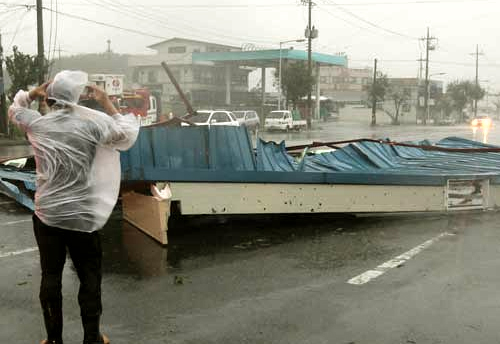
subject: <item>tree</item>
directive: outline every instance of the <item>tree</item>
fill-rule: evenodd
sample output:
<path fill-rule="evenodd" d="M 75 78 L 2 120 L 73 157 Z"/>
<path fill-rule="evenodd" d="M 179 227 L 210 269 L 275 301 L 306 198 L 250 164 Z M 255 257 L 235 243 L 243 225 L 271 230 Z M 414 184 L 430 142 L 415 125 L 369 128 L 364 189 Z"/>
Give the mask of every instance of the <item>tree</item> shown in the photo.
<path fill-rule="evenodd" d="M 496 109 L 495 110 L 497 116 L 500 115 L 500 95 L 496 95 L 496 96 L 493 101 L 493 103 Z"/>
<path fill-rule="evenodd" d="M 454 109 L 454 104 L 452 99 L 449 94 L 445 94 L 441 97 L 440 97 L 436 104 L 436 108 L 440 113 L 444 114 L 444 118 L 449 118 Z"/>
<path fill-rule="evenodd" d="M 485 90 L 478 85 L 470 81 L 458 81 L 458 80 L 451 83 L 447 86 L 446 94 L 451 100 L 452 106 L 454 110 L 458 113 L 458 121 L 462 122 L 465 120 L 463 112 L 465 107 L 469 104 L 472 104 L 473 101 L 482 99 L 485 95 Z"/>
<path fill-rule="evenodd" d="M 21 89 L 27 90 L 30 85 L 37 84 L 39 69 L 38 57 L 23 53 L 19 51 L 17 46 L 13 46 L 13 55 L 6 57 L 5 61 L 7 71 L 11 80 L 11 86 L 7 93 L 10 99 L 12 99 L 17 91 Z M 48 71 L 49 62 L 45 59 L 43 66 L 43 72 L 45 76 Z"/>
<path fill-rule="evenodd" d="M 411 95 L 409 90 L 405 88 L 403 89 L 394 85 L 389 85 L 385 90 L 384 98 L 391 100 L 393 103 L 394 107 L 390 110 L 385 107 L 383 109 L 386 114 L 391 118 L 391 124 L 395 125 L 399 125 L 399 117 L 402 104 L 403 105 L 409 100 Z"/>
<path fill-rule="evenodd" d="M 282 74 L 281 87 L 287 102 L 291 101 L 294 107 L 296 109 L 297 101 L 311 92 L 315 83 L 315 77 L 309 75 L 308 69 L 305 63 L 301 61 L 302 62 L 289 63 L 286 67 L 282 69 Z M 277 71 L 274 76 L 279 79 L 279 71 Z"/>
<path fill-rule="evenodd" d="M 369 104 L 373 104 L 374 99 L 376 103 L 384 101 L 386 93 L 389 87 L 389 83 L 388 80 L 387 75 L 378 71 L 376 80 L 375 85 L 372 83 L 368 85 L 367 89 L 367 96 Z M 376 119 L 375 116 L 372 120 L 372 125 L 376 124 Z"/>

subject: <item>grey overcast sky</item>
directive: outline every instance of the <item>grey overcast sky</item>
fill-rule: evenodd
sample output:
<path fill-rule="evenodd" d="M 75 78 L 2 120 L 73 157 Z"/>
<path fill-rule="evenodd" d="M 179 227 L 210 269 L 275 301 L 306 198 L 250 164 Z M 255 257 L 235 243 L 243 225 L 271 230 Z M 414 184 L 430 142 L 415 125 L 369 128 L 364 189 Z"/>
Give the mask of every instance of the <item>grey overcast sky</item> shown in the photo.
<path fill-rule="evenodd" d="M 430 53 L 430 74 L 447 73 L 434 78 L 446 81 L 466 78 L 473 79 L 475 74 L 475 57 L 471 55 L 478 44 L 480 52 L 479 77 L 483 85 L 495 92 L 500 91 L 500 46 L 498 39 L 500 0 L 315 0 L 313 23 L 319 31 L 319 38 L 314 41 L 313 50 L 326 53 L 346 52 L 351 67 L 371 66 L 374 58 L 379 58 L 379 68 L 392 77 L 417 77 L 419 55 L 425 56 L 424 42 L 418 39 L 425 36 L 427 26 L 436 40 L 436 49 Z M 105 51 L 107 38 L 111 40 L 112 51 L 119 53 L 152 53 L 146 46 L 175 36 L 240 46 L 245 43 L 252 43 L 259 47 L 276 48 L 279 41 L 302 38 L 307 22 L 307 8 L 298 0 L 140 0 L 43 0 L 45 8 L 60 11 L 59 16 L 48 10 L 44 11 L 45 42 L 47 52 L 60 46 L 62 55 Z M 0 0 L 0 29 L 3 34 L 3 45 L 8 55 L 13 45 L 18 45 L 22 51 L 36 53 L 36 11 L 13 5 L 33 4 L 35 0 Z M 305 49 L 305 43 L 294 43 L 295 49 Z M 98 25 L 95 21 L 116 27 Z M 76 17 L 87 18 L 87 22 Z M 142 32 L 131 32 L 124 29 Z"/>

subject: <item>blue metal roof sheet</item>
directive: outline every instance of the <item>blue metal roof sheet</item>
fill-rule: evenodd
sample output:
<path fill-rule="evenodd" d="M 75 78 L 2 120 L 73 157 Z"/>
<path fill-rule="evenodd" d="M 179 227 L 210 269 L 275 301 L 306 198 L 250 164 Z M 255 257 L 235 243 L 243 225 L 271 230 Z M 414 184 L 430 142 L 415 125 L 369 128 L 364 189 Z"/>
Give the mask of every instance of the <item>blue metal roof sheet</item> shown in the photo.
<path fill-rule="evenodd" d="M 362 141 L 350 144 L 338 149 L 320 154 L 305 154 L 300 158 L 292 157 L 286 150 L 285 143 L 266 142 L 258 140 L 256 150 L 253 149 L 249 133 L 244 127 L 204 126 L 194 127 L 161 127 L 141 128 L 137 142 L 129 151 L 121 153 L 122 176 L 123 181 L 157 181 L 275 183 L 326 183 L 416 185 L 444 185 L 449 178 L 472 179 L 489 178 L 492 183 L 500 183 L 500 153 L 492 152 L 479 152 L 473 153 L 425 150 L 421 148 L 392 145 L 381 142 Z M 4 192 L 19 193 L 8 180 L 22 181 L 27 189 L 34 189 L 35 174 L 17 170 L 4 165 L 0 170 L 0 181 Z M 497 147 L 459 138 L 450 137 L 438 142 L 433 146 L 449 148 L 484 148 Z M 422 141 L 424 145 L 429 145 L 429 141 Z"/>
<path fill-rule="evenodd" d="M 123 180 L 203 181 L 319 183 L 344 182 L 363 184 L 375 183 L 408 184 L 426 183 L 426 185 L 441 183 L 449 177 L 474 178 L 485 177 L 500 181 L 500 153 L 476 153 L 431 151 L 420 148 L 392 145 L 381 142 L 361 141 L 349 144 L 339 149 L 319 154 L 306 154 L 300 159 L 292 157 L 286 150 L 285 143 L 265 142 L 259 139 L 254 152 L 249 135 L 244 127 L 198 127 L 164 127 L 142 128 L 137 142 L 132 149 L 122 154 Z M 437 142 L 434 146 L 449 148 L 483 148 L 492 146 L 460 138 L 451 137 Z M 412 144 L 431 145 L 427 140 Z"/>

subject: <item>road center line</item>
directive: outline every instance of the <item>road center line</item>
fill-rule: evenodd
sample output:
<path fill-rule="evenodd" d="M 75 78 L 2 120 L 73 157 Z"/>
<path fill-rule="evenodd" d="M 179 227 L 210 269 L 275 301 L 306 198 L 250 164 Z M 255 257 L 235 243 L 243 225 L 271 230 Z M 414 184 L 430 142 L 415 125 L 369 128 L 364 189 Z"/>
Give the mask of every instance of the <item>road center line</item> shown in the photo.
<path fill-rule="evenodd" d="M 396 257 L 383 263 L 372 270 L 369 270 L 359 275 L 348 280 L 347 283 L 354 285 L 361 285 L 367 283 L 373 279 L 378 277 L 386 272 L 391 269 L 399 266 L 410 259 L 442 238 L 446 236 L 453 236 L 454 234 L 444 232 L 437 236 Z"/>
<path fill-rule="evenodd" d="M 31 252 L 38 251 L 38 248 L 36 247 L 33 247 L 25 249 L 3 253 L 0 253 L 0 258 L 2 258 L 14 256 L 22 254 Z"/>
<path fill-rule="evenodd" d="M 27 222 L 31 222 L 33 220 L 31 219 L 26 219 L 24 220 L 20 220 L 14 221 L 3 223 L 3 225 L 11 225 L 19 223 Z"/>

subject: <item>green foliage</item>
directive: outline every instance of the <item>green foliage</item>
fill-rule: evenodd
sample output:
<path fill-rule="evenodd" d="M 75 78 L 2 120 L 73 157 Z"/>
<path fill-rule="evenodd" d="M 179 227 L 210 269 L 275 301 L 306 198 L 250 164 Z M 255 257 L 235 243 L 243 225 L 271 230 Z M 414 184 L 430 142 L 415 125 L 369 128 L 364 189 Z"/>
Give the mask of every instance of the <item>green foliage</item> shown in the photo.
<path fill-rule="evenodd" d="M 445 117 L 449 117 L 454 109 L 454 104 L 452 99 L 450 95 L 448 94 L 444 94 L 438 101 L 436 105 L 436 109 L 440 112 L 444 112 L 443 113 Z"/>
<path fill-rule="evenodd" d="M 392 112 L 385 109 L 384 111 L 391 119 L 392 124 L 399 125 L 399 117 L 402 104 L 403 105 L 410 99 L 411 95 L 409 90 L 405 88 L 398 87 L 387 82 L 387 86 L 385 88 L 384 97 L 387 99 L 392 101 L 394 106 L 394 111 Z"/>
<path fill-rule="evenodd" d="M 287 101 L 291 101 L 295 107 L 298 100 L 307 95 L 310 91 L 311 93 L 316 80 L 314 76 L 310 75 L 306 63 L 302 62 L 288 63 L 286 67 L 282 69 L 282 74 L 281 87 Z M 277 79 L 279 71 L 278 70 L 275 75 Z"/>
<path fill-rule="evenodd" d="M 13 54 L 5 59 L 7 71 L 11 79 L 11 86 L 7 93 L 8 97 L 12 99 L 17 91 L 21 89 L 27 90 L 30 85 L 37 84 L 39 71 L 38 57 L 23 53 L 19 51 L 17 46 L 13 46 Z M 49 65 L 47 60 L 44 60 L 43 71 L 44 75 L 47 75 Z"/>
<path fill-rule="evenodd" d="M 464 120 L 462 116 L 464 108 L 475 100 L 481 100 L 485 95 L 485 90 L 478 85 L 470 81 L 461 81 L 457 80 L 447 85 L 446 95 L 449 99 L 451 104 L 450 105 L 459 115 L 459 122 Z"/>
<path fill-rule="evenodd" d="M 367 93 L 369 102 L 372 103 L 375 98 L 376 102 L 381 101 L 385 100 L 386 94 L 388 92 L 390 85 L 386 74 L 380 73 L 378 73 L 375 85 L 374 86 L 373 81 L 369 86 L 368 84 Z"/>

